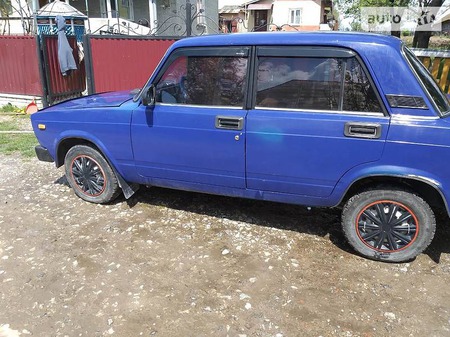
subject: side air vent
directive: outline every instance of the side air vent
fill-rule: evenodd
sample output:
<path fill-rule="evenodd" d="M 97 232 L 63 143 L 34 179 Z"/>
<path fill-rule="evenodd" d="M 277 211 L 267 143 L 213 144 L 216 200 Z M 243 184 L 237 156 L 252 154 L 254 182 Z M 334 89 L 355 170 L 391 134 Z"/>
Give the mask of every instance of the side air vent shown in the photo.
<path fill-rule="evenodd" d="M 425 102 L 423 98 L 419 96 L 395 95 L 386 95 L 387 98 L 389 103 L 392 108 L 409 108 L 424 109 L 428 109 L 428 107 Z"/>

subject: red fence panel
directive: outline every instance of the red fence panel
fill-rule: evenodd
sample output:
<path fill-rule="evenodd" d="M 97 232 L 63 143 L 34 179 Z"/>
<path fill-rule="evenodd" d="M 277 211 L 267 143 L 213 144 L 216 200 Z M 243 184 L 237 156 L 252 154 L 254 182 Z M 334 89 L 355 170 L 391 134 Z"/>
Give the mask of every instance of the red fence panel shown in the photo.
<path fill-rule="evenodd" d="M 99 92 L 134 89 L 142 87 L 158 64 L 167 49 L 175 42 L 176 38 L 164 39 L 160 39 L 145 37 L 88 36 L 85 41 L 87 41 L 90 64 L 90 80 L 89 93 L 95 93 Z"/>
<path fill-rule="evenodd" d="M 45 71 L 47 83 L 48 101 L 52 103 L 67 99 L 81 96 L 86 86 L 85 65 L 79 62 L 77 42 L 75 36 L 69 36 L 67 37 L 69 44 L 73 50 L 73 55 L 77 66 L 77 70 L 72 70 L 67 76 L 63 76 L 60 69 L 58 54 L 58 36 L 54 35 L 42 35 L 42 46 L 45 65 Z"/>
<path fill-rule="evenodd" d="M 39 66 L 39 61 L 37 43 L 37 38 L 34 36 L 16 36 L 0 35 L 0 92 L 3 93 L 23 95 L 28 95 L 43 96 L 43 87 L 41 81 Z"/>

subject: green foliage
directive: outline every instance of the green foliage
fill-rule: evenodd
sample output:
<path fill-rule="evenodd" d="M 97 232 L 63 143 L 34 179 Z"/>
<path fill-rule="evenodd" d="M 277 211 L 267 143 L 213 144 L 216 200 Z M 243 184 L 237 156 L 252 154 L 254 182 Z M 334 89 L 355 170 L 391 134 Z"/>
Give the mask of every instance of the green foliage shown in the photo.
<path fill-rule="evenodd" d="M 351 25 L 352 30 L 358 31 L 361 30 L 361 7 L 407 7 L 412 4 L 416 3 L 416 0 L 336 0 L 334 3 L 336 4 L 342 14 L 342 17 L 349 17 L 353 19 Z"/>
<path fill-rule="evenodd" d="M 351 30 L 354 31 L 360 31 L 362 30 L 361 23 L 357 21 L 353 21 L 350 25 L 351 26 Z"/>
<path fill-rule="evenodd" d="M 12 8 L 11 0 L 0 0 L 0 16 L 8 17 L 11 12 Z"/>
<path fill-rule="evenodd" d="M 1 112 L 8 113 L 24 113 L 24 109 L 22 108 L 20 108 L 9 103 L 5 105 L 0 107 L 0 114 Z"/>
<path fill-rule="evenodd" d="M 401 33 L 401 35 L 406 37 L 407 36 L 411 36 L 412 34 L 413 33 L 408 30 L 403 30 Z"/>
<path fill-rule="evenodd" d="M 0 153 L 9 155 L 14 153 L 18 153 L 26 157 L 30 158 L 35 156 L 34 148 L 37 143 L 37 139 L 35 138 L 34 134 L 0 134 Z"/>
<path fill-rule="evenodd" d="M 351 20 L 350 28 L 355 31 L 361 30 L 361 7 L 391 7 L 394 9 L 400 7 L 418 7 L 425 11 L 427 7 L 440 7 L 444 5 L 445 0 L 335 0 L 334 4 L 343 15 L 341 17 L 350 18 Z M 419 48 L 429 48 L 431 32 L 417 30 L 414 34 L 414 39 L 413 46 Z M 400 37 L 400 32 L 392 30 L 397 28 L 395 26 L 391 27 L 391 34 Z M 403 37 L 411 34 L 403 32 Z M 373 30 L 376 31 L 376 25 Z"/>

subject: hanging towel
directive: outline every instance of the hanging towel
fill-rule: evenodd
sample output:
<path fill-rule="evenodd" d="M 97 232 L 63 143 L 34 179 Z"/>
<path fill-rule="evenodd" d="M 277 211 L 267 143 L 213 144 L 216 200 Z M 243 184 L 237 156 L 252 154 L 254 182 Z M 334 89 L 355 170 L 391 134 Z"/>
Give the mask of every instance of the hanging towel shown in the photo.
<path fill-rule="evenodd" d="M 65 27 L 66 25 L 64 17 L 60 16 L 56 16 L 56 20 L 58 31 L 58 56 L 60 68 L 62 75 L 66 76 L 70 70 L 76 70 L 77 68 L 73 55 L 73 51 L 68 42 L 65 32 Z"/>

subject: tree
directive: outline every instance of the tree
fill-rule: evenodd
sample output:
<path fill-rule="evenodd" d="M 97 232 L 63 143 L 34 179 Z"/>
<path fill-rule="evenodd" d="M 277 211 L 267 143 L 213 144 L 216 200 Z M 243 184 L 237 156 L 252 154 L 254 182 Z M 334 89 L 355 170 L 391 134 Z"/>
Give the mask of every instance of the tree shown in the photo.
<path fill-rule="evenodd" d="M 361 7 L 392 7 L 392 14 L 403 14 L 397 12 L 403 8 L 409 6 L 415 0 L 349 0 L 336 0 L 335 2 L 342 12 L 348 17 L 352 17 L 354 21 L 351 25 L 352 28 L 357 27 L 361 27 Z M 391 29 L 391 35 L 399 37 L 401 32 L 399 30 Z"/>
<path fill-rule="evenodd" d="M 348 17 L 352 17 L 354 22 L 351 24 L 352 28 L 361 27 L 361 7 L 392 7 L 391 13 L 400 15 L 403 13 L 395 12 L 403 8 L 413 6 L 417 6 L 422 13 L 427 13 L 427 7 L 442 7 L 444 0 L 336 0 L 335 3 L 342 13 Z M 413 47 L 420 48 L 428 48 L 430 38 L 432 34 L 431 30 L 423 31 L 416 29 L 413 41 Z M 399 37 L 401 32 L 399 30 L 391 29 L 391 35 Z M 419 21 L 417 26 L 419 26 Z"/>
<path fill-rule="evenodd" d="M 9 27 L 9 22 L 8 18 L 12 16 L 10 15 L 15 12 L 19 15 L 21 20 L 23 29 L 26 34 L 30 33 L 32 27 L 29 21 L 28 21 L 31 16 L 32 12 L 30 7 L 26 0 L 18 0 L 14 3 L 10 0 L 0 0 L 0 16 L 6 18 L 6 24 L 4 27 L 2 34 L 6 33 L 6 28 Z"/>
<path fill-rule="evenodd" d="M 390 0 L 388 1 L 389 5 L 388 7 L 392 7 L 391 11 L 395 14 L 402 16 L 404 8 L 409 6 L 412 1 L 413 0 Z M 391 35 L 395 36 L 400 38 L 401 34 L 401 30 L 395 30 L 391 29 Z"/>
<path fill-rule="evenodd" d="M 11 12 L 12 7 L 11 5 L 11 1 L 9 0 L 0 0 L 0 16 L 3 17 L 8 17 L 10 12 Z"/>
<path fill-rule="evenodd" d="M 413 40 L 413 47 L 418 48 L 428 48 L 431 35 L 431 30 L 422 31 L 417 29 L 416 29 Z M 426 13 L 427 11 L 427 7 L 440 7 L 442 6 L 444 1 L 442 0 L 419 0 L 419 6 L 422 13 Z"/>
<path fill-rule="evenodd" d="M 0 17 L 6 17 L 4 18 L 8 18 L 12 8 L 11 4 L 11 1 L 9 0 L 0 0 Z M 9 20 L 6 20 L 6 24 L 3 27 L 3 31 L 0 32 L 0 34 L 4 34 L 7 28 L 8 30 L 9 28 Z"/>

